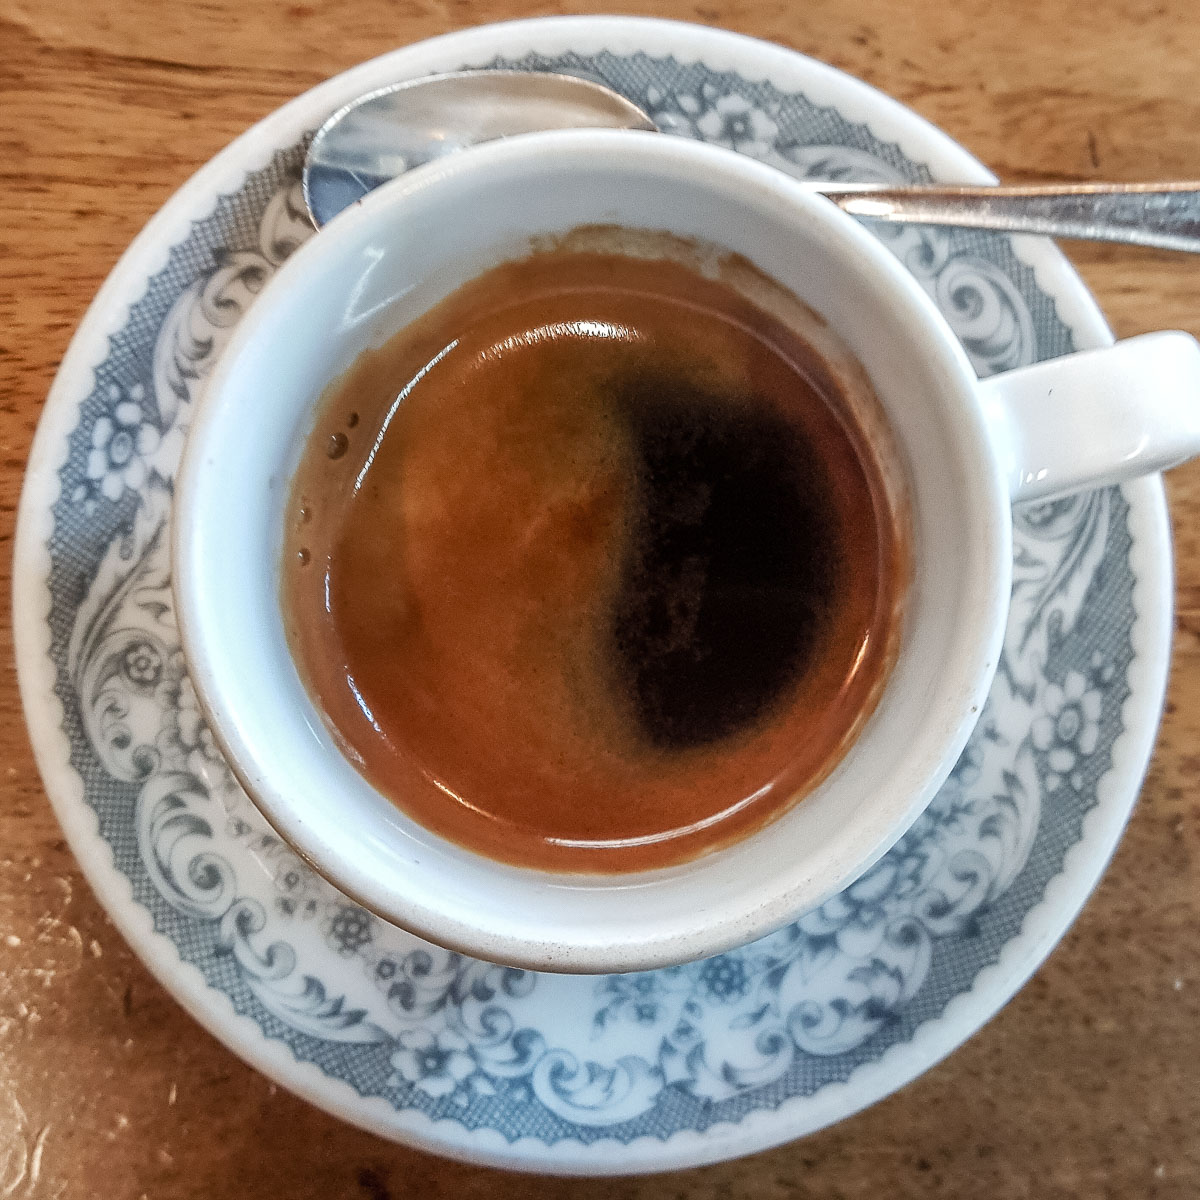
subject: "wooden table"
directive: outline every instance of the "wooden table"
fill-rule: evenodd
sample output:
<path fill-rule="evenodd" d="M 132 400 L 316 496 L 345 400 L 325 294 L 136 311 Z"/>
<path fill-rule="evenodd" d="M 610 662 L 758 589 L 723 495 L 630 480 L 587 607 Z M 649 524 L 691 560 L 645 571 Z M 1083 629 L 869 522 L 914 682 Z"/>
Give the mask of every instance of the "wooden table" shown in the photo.
<path fill-rule="evenodd" d="M 1178 614 L 1170 702 L 1143 797 L 1109 873 L 1070 935 L 1022 993 L 969 1044 L 901 1093 L 834 1129 L 740 1162 L 641 1180 L 537 1182 L 441 1161 L 352 1130 L 274 1087 L 196 1026 L 132 956 L 83 882 L 46 801 L 25 737 L 9 647 L 4 646 L 0 700 L 0 1196 L 84 1198 L 383 1197 L 752 1197 L 1194 1197 L 1200 1189 L 1200 464 L 1169 479 L 1178 558 Z M 9 543 L 25 457 L 54 370 L 93 293 L 133 235 L 176 187 L 247 125 L 326 76 L 397 45 L 475 22 L 566 10 L 517 0 L 357 0 L 345 4 L 156 0 L 0 0 L 0 540 Z M 1200 5 L 1187 0 L 860 0 L 616 0 L 621 10 L 718 24 L 777 41 L 831 62 L 890 92 L 947 130 L 1008 179 L 1144 179 L 1200 177 Z M 1172 326 L 1200 333 L 1200 259 L 1078 243 L 1067 248 L 1121 336 Z"/>

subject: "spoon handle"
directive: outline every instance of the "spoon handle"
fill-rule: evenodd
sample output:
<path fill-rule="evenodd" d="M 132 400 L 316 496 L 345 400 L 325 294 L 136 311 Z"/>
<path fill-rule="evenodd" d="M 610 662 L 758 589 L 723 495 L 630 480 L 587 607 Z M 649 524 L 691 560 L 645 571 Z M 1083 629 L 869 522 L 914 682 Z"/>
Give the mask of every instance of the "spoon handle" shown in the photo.
<path fill-rule="evenodd" d="M 819 184 L 817 188 L 853 216 L 900 223 L 934 224 L 1092 240 L 1113 241 L 1181 251 L 1200 252 L 1200 181 L 1167 183 L 1039 185 L 1033 186 L 989 186 L 927 185 L 892 188 L 885 185 Z"/>

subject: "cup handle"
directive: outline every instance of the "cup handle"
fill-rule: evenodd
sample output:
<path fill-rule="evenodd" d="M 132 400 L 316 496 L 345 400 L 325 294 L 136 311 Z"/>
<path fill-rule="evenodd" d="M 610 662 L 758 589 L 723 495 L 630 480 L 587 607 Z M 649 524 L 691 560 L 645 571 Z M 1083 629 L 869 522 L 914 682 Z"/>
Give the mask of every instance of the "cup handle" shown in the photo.
<path fill-rule="evenodd" d="M 980 382 L 979 393 L 985 415 L 991 425 L 1013 502 L 1024 502 L 1115 483 L 1168 469 L 1200 453 L 1200 344 L 1187 332 L 1165 331 L 1133 337 L 1106 348 L 1080 352 L 1003 373 Z"/>

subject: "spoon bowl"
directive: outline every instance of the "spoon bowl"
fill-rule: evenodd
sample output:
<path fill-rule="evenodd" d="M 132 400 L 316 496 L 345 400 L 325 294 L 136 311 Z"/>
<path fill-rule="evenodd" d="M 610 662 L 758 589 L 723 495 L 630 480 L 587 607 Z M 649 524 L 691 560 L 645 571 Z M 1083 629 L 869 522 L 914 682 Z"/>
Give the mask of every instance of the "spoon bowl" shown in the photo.
<path fill-rule="evenodd" d="M 311 219 L 318 229 L 375 188 L 411 169 L 468 147 L 514 135 L 559 129 L 606 128 L 657 131 L 656 125 L 640 108 L 606 86 L 570 75 L 508 70 L 489 70 L 438 74 L 392 85 L 361 96 L 331 115 L 312 138 L 303 170 L 303 193 Z"/>

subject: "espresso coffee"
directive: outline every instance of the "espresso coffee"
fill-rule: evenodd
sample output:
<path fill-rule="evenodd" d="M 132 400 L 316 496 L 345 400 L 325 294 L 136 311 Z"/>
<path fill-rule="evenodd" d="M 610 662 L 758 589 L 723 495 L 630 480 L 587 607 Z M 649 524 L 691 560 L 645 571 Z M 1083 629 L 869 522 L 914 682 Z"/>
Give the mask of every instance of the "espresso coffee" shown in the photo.
<path fill-rule="evenodd" d="M 896 652 L 908 560 L 902 511 L 869 387 L 815 316 L 744 263 L 646 235 L 614 250 L 598 234 L 540 250 L 475 278 L 378 349 L 367 351 L 325 395 L 290 491 L 281 592 L 287 634 L 301 677 L 344 750 L 366 779 L 424 827 L 491 858 L 540 869 L 613 873 L 675 865 L 751 833 L 804 797 L 837 762 L 876 702 Z"/>

